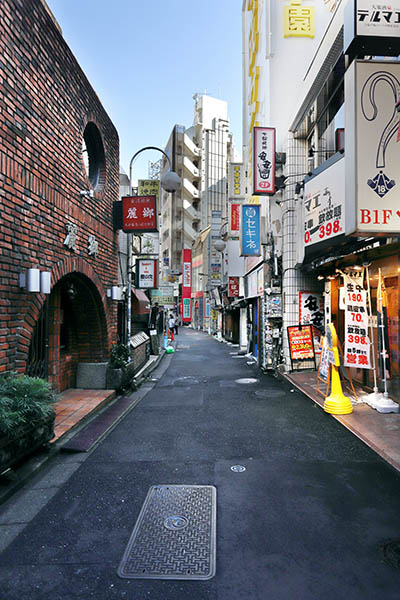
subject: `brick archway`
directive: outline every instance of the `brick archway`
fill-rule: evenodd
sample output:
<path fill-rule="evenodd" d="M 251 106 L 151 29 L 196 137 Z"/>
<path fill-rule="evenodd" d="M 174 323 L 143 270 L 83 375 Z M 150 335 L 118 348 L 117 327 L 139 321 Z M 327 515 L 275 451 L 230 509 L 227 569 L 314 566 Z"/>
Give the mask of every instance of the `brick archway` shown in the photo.
<path fill-rule="evenodd" d="M 112 341 L 111 315 L 107 307 L 107 300 L 106 293 L 101 280 L 91 265 L 82 258 L 71 256 L 55 264 L 51 272 L 52 293 L 49 298 L 52 302 L 53 310 L 56 310 L 57 302 L 54 298 L 54 290 L 59 282 L 69 276 L 74 275 L 86 283 L 86 288 L 94 290 L 91 295 L 99 319 L 104 324 L 100 328 L 104 336 L 103 349 L 107 353 Z M 33 297 L 25 316 L 18 343 L 17 368 L 20 372 L 24 372 L 27 364 L 30 342 L 41 311 L 46 300 L 46 296 L 38 294 Z M 54 366 L 54 361 L 50 355 L 48 376 L 50 381 L 58 388 L 60 387 L 60 380 Z M 52 315 L 50 317 L 50 336 L 54 334 L 54 330 L 51 326 Z M 53 345 L 50 341 L 50 352 L 55 343 L 53 339 Z"/>

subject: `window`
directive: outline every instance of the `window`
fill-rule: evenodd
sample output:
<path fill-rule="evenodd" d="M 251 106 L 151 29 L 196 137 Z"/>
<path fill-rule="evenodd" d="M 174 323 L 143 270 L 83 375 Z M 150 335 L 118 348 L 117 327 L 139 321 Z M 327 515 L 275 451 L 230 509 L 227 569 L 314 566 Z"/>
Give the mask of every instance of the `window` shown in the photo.
<path fill-rule="evenodd" d="M 98 191 L 104 187 L 105 179 L 105 154 L 101 134 L 95 123 L 89 122 L 86 126 L 83 134 L 82 143 L 82 156 L 85 172 L 93 188 Z"/>

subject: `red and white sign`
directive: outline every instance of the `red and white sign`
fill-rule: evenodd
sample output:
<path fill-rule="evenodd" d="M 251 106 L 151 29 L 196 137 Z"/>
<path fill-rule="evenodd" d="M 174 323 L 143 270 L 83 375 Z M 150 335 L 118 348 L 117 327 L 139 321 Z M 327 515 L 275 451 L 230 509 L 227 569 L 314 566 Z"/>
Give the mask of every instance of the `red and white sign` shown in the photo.
<path fill-rule="evenodd" d="M 314 359 L 315 357 L 312 332 L 312 325 L 304 325 L 302 326 L 290 326 L 287 328 L 288 334 L 290 355 L 292 360 L 299 360 Z"/>
<path fill-rule="evenodd" d="M 192 270 L 192 249 L 183 249 L 182 254 L 182 303 L 183 307 L 182 322 L 191 322 L 191 292 Z"/>
<path fill-rule="evenodd" d="M 137 273 L 137 287 L 142 288 L 157 288 L 158 261 L 153 259 L 137 259 L 136 263 Z"/>
<path fill-rule="evenodd" d="M 239 295 L 239 277 L 229 277 L 228 280 L 228 297 L 238 297 Z"/>
<path fill-rule="evenodd" d="M 344 288 L 345 288 L 345 332 L 344 355 L 344 365 L 348 367 L 364 368 L 371 369 L 370 356 L 370 343 L 368 335 L 368 331 L 367 292 L 363 289 L 361 285 L 346 276 Z"/>
<path fill-rule="evenodd" d="M 124 232 L 132 232 L 136 233 L 151 232 L 157 232 L 157 211 L 156 196 L 124 196 L 122 200 L 123 224 L 122 228 Z"/>
<path fill-rule="evenodd" d="M 253 195 L 267 195 L 275 193 L 275 128 L 255 127 L 253 129 Z"/>
<path fill-rule="evenodd" d="M 239 235 L 240 229 L 240 205 L 242 204 L 235 202 L 231 202 L 230 205 L 230 224 L 231 234 L 234 235 Z"/>

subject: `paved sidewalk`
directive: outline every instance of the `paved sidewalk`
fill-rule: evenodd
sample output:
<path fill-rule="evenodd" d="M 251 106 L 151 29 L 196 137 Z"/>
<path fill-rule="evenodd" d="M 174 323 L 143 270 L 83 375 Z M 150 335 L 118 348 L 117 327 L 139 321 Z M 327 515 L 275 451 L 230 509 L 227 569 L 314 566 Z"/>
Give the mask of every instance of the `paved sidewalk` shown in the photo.
<path fill-rule="evenodd" d="M 343 425 L 372 449 L 397 470 L 400 471 L 400 413 L 390 413 L 386 414 L 380 413 L 364 403 L 359 403 L 354 406 L 353 414 L 339 416 L 330 415 Z M 316 403 L 323 408 L 324 398 L 317 390 L 317 374 L 313 371 L 301 371 L 282 375 Z M 319 389 L 322 387 L 320 382 Z"/>

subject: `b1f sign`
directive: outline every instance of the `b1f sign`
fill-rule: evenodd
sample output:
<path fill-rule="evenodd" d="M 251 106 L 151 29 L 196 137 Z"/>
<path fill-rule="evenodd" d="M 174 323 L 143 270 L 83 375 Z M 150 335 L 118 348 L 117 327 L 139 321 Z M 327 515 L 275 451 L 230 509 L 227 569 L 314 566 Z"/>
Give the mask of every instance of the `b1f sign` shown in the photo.
<path fill-rule="evenodd" d="M 350 225 L 345 229 L 350 233 L 356 232 L 361 235 L 398 234 L 400 230 L 400 182 L 399 175 L 400 153 L 400 144 L 396 141 L 399 128 L 399 113 L 396 106 L 400 96 L 400 63 L 365 61 L 353 61 L 346 73 L 345 80 L 345 92 L 346 96 L 345 111 L 346 155 L 345 159 L 346 179 L 346 205 L 349 209 L 346 219 Z"/>
<path fill-rule="evenodd" d="M 240 241 L 241 251 L 241 256 L 261 256 L 260 223 L 260 205 L 248 205 L 246 204 L 241 206 L 241 237 Z"/>
<path fill-rule="evenodd" d="M 253 127 L 253 195 L 267 195 L 275 193 L 275 128 Z"/>
<path fill-rule="evenodd" d="M 138 288 L 157 288 L 157 284 L 158 260 L 138 259 L 136 262 L 136 284 Z"/>

